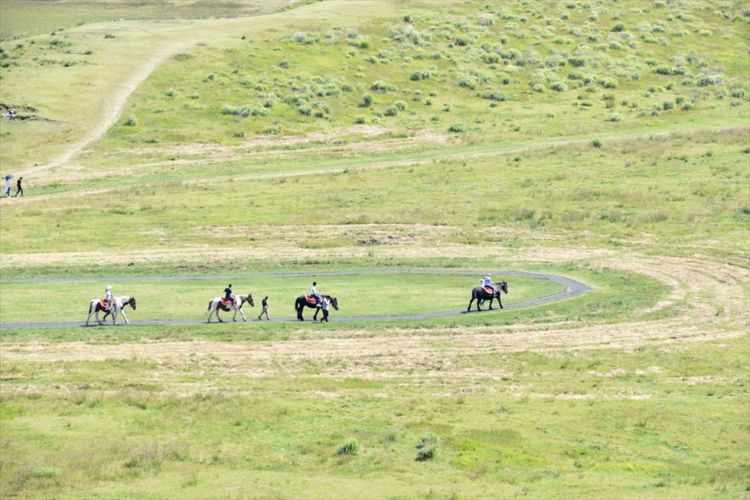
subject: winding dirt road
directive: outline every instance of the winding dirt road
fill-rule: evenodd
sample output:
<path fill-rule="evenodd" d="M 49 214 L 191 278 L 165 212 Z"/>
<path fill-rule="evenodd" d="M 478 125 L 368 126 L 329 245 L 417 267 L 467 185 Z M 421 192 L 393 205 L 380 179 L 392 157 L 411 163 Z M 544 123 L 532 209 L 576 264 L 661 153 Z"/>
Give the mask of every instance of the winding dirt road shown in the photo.
<path fill-rule="evenodd" d="M 593 289 L 586 284 L 559 275 L 516 271 L 493 271 L 494 276 L 515 276 L 555 282 L 565 287 L 564 291 L 519 302 L 512 302 L 505 305 L 505 309 L 516 309 L 541 305 L 578 296 L 589 292 Z M 429 270 L 375 270 L 310 273 L 292 273 L 258 274 L 231 277 L 235 279 L 240 278 L 252 279 L 257 278 L 281 278 L 311 276 L 325 276 L 417 274 L 468 275 L 476 276 L 479 271 Z M 418 320 L 455 316 L 467 312 L 452 310 L 414 314 L 378 316 L 337 316 L 333 310 L 330 320 L 340 322 Z M 86 326 L 79 322 L 29 322 L 27 323 L 0 323 L 0 329 L 35 328 L 64 328 Z M 202 278 L 227 278 L 229 276 L 205 275 L 203 276 L 174 276 L 139 278 L 116 278 L 120 281 L 138 280 L 173 281 L 184 281 Z M 72 278 L 43 278 L 0 281 L 17 283 L 21 282 L 32 283 L 98 281 L 110 278 Z M 199 324 L 205 321 L 189 320 L 143 320 L 131 322 L 130 326 Z M 275 317 L 272 322 L 297 322 L 295 317 Z"/>
<path fill-rule="evenodd" d="M 313 371 L 318 376 L 380 378 L 398 378 L 407 373 L 417 373 L 425 377 L 451 377 L 472 380 L 484 379 L 499 380 L 509 375 L 500 368 L 489 368 L 480 363 L 470 363 L 474 368 L 465 368 L 468 359 L 506 352 L 549 352 L 597 349 L 632 349 L 643 346 L 656 345 L 665 350 L 680 350 L 686 342 L 720 341 L 745 336 L 750 328 L 747 284 L 750 280 L 750 270 L 702 258 L 660 257 L 619 254 L 601 259 L 601 266 L 645 274 L 669 286 L 669 293 L 660 301 L 634 313 L 632 319 L 624 322 L 610 322 L 605 319 L 592 325 L 575 321 L 463 327 L 401 328 L 394 326 L 375 333 L 352 324 L 351 329 L 321 330 L 302 338 L 239 342 L 225 342 L 199 339 L 186 341 L 142 341 L 112 344 L 80 342 L 8 342 L 2 344 L 3 362 L 105 361 L 119 359 L 135 359 L 159 364 L 164 373 L 201 370 L 208 374 L 217 371 L 248 377 L 285 376 Z M 662 319 L 640 319 L 643 315 L 664 313 Z"/>

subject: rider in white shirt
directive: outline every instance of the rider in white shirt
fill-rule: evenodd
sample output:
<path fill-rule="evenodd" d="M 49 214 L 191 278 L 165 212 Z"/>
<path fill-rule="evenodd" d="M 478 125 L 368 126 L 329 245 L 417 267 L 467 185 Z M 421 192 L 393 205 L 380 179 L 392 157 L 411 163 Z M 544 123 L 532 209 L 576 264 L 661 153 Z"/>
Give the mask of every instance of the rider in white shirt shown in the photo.
<path fill-rule="evenodd" d="M 316 299 L 318 305 L 321 303 L 321 297 L 318 292 L 316 286 L 317 286 L 317 282 L 313 282 L 312 285 L 311 289 L 311 293 L 310 295 Z"/>
<path fill-rule="evenodd" d="M 485 287 L 494 288 L 492 284 L 492 280 L 490 274 L 487 274 L 483 281 Z"/>
<path fill-rule="evenodd" d="M 107 285 L 105 288 L 104 295 L 104 300 L 108 302 L 111 305 L 113 305 L 115 300 L 111 285 Z"/>

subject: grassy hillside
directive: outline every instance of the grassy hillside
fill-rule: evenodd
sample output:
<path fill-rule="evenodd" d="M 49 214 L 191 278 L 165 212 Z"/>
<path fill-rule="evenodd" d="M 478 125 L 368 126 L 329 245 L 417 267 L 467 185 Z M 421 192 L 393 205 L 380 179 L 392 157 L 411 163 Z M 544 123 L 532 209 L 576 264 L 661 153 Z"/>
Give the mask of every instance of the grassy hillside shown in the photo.
<path fill-rule="evenodd" d="M 57 2 L 51 2 L 43 0 L 4 0 L 0 8 L 0 39 L 18 38 L 63 30 L 69 28 L 102 21 L 156 19 L 194 19 L 218 17 L 225 18 L 264 14 L 306 2 L 299 0 L 244 0 L 225 2 L 170 0 L 150 0 L 134 2 L 115 0 L 102 0 L 88 1 L 68 0 Z"/>
<path fill-rule="evenodd" d="M 509 2 L 496 7 L 480 2 L 464 2 L 459 6 L 447 3 L 401 16 L 385 13 L 365 20 L 355 15 L 333 26 L 311 26 L 305 31 L 284 30 L 259 38 L 251 35 L 230 47 L 210 45 L 174 58 L 138 92 L 105 147 L 128 144 L 214 142 L 237 144 L 257 134 L 293 135 L 346 127 L 356 123 L 376 124 L 392 135 L 422 132 L 467 134 L 471 140 L 499 139 L 512 141 L 530 137 L 602 133 L 684 123 L 744 122 L 747 115 L 747 19 L 739 4 L 694 5 L 687 3 L 615 5 L 608 2 L 557 2 L 547 9 L 535 2 Z M 130 115 L 137 119 L 137 126 L 124 125 Z"/>
<path fill-rule="evenodd" d="M 750 301 L 750 149 L 748 145 L 750 11 L 742 1 L 572 1 L 326 0 L 315 2 L 46 2 L 10 0 L 0 5 L 0 104 L 27 119 L 0 119 L 0 174 L 24 175 L 26 197 L 0 200 L 0 489 L 2 497 L 285 498 L 741 498 L 750 488 L 748 305 Z M 525 270 L 571 277 L 592 287 L 591 292 L 568 300 L 499 312 L 412 319 L 339 321 L 344 317 L 462 310 L 479 276 L 488 270 Z M 342 303 L 327 325 L 308 322 L 199 324 L 208 302 L 230 281 L 237 292 L 270 297 L 272 318 L 291 316 L 293 298 L 308 291 L 312 276 Z M 5 327 L 13 322 L 84 321 L 87 303 L 108 284 L 139 299 L 129 327 Z M 561 291 L 553 282 L 495 273 L 510 283 L 508 304 Z M 161 319 L 191 323 L 137 324 Z"/>

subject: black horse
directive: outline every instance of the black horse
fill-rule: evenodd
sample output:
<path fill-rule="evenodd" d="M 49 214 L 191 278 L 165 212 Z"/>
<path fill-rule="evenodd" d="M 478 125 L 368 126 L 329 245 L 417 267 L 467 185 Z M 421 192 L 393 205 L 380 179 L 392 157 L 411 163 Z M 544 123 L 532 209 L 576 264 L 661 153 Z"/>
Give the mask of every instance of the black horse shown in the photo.
<path fill-rule="evenodd" d="M 502 281 L 495 284 L 495 293 L 489 294 L 484 287 L 475 287 L 472 292 L 472 296 L 469 304 L 467 308 L 467 313 L 471 310 L 472 303 L 477 299 L 477 311 L 481 311 L 480 304 L 485 300 L 489 300 L 489 309 L 492 310 L 492 301 L 496 298 L 501 309 L 503 308 L 501 297 L 501 292 L 508 293 L 508 285 L 506 281 Z"/>
<path fill-rule="evenodd" d="M 315 308 L 316 310 L 313 320 L 317 321 L 317 317 L 318 313 L 321 309 L 318 304 L 312 304 L 306 300 L 306 296 L 298 296 L 295 302 L 295 310 L 297 314 L 297 319 L 300 321 L 304 321 L 302 313 L 305 307 Z M 323 295 L 320 297 L 328 299 L 335 310 L 339 310 L 337 299 L 328 295 Z M 320 321 L 328 321 L 328 311 L 323 309 L 323 317 Z"/>

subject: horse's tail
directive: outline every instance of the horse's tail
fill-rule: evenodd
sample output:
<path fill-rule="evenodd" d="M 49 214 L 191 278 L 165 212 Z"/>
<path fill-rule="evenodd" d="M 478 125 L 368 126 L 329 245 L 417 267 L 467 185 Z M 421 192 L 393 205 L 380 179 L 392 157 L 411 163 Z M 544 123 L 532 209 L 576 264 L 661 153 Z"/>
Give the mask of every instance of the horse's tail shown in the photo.
<path fill-rule="evenodd" d="M 295 312 L 299 312 L 300 306 L 300 302 L 298 297 L 295 301 L 294 306 Z"/>
<path fill-rule="evenodd" d="M 210 311 L 211 309 L 211 305 L 213 302 L 213 300 L 210 300 L 208 303 L 207 311 Z"/>

